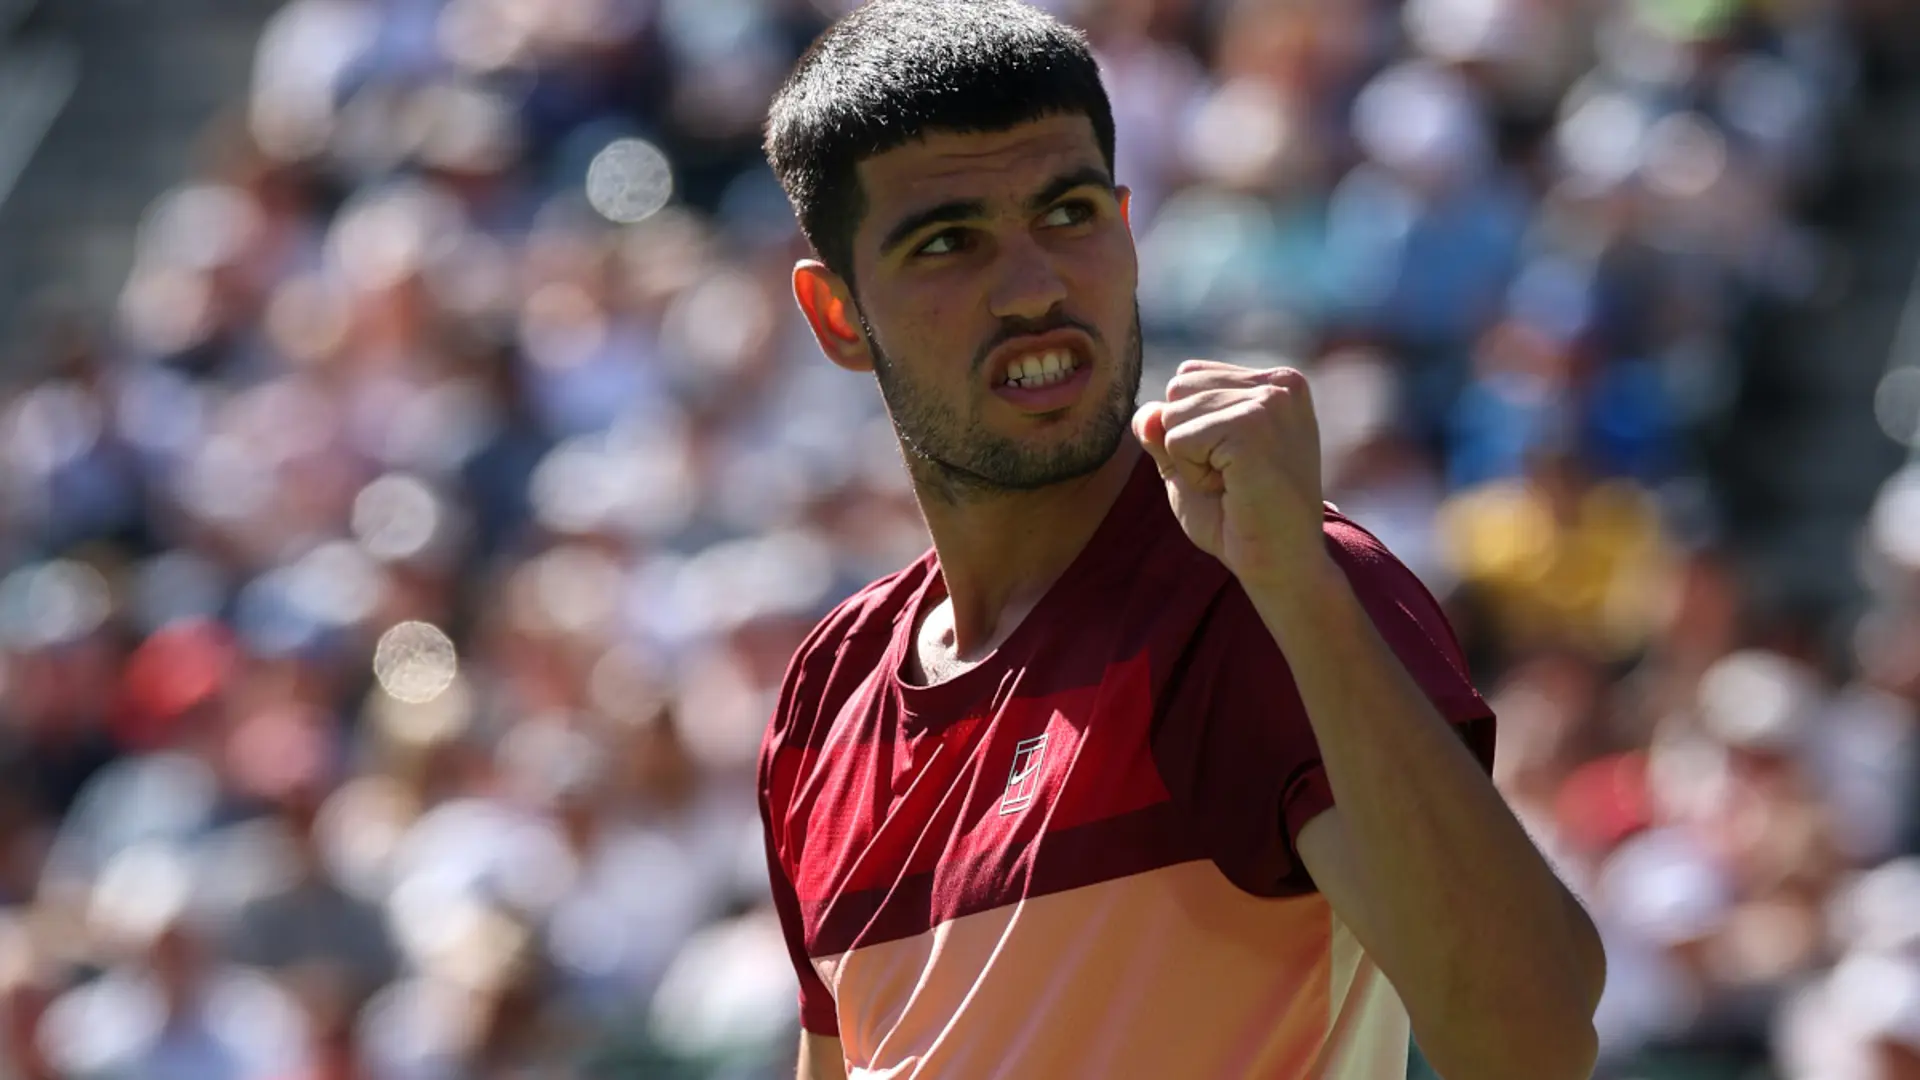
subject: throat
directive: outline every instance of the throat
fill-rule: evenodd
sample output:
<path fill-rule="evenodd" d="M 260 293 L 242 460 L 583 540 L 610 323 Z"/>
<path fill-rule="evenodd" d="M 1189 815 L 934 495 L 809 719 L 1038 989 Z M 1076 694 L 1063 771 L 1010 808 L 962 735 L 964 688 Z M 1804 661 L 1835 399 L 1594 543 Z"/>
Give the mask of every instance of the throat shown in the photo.
<path fill-rule="evenodd" d="M 949 651 L 944 654 L 923 649 L 917 651 L 915 669 L 911 674 L 913 684 L 924 687 L 935 686 L 952 680 L 977 666 L 977 662 L 962 660 Z"/>
<path fill-rule="evenodd" d="M 969 652 L 961 652 L 951 597 L 945 597 L 920 615 L 908 661 L 908 677 L 915 685 L 928 686 L 951 680 L 987 661 L 1008 641 L 1037 605 L 1040 598 L 1037 594 L 1002 612 L 991 635 Z"/>
<path fill-rule="evenodd" d="M 944 600 L 923 616 L 911 654 L 910 678 L 916 685 L 929 686 L 948 681 L 977 665 L 979 661 L 964 658 L 959 654 L 950 601 Z"/>

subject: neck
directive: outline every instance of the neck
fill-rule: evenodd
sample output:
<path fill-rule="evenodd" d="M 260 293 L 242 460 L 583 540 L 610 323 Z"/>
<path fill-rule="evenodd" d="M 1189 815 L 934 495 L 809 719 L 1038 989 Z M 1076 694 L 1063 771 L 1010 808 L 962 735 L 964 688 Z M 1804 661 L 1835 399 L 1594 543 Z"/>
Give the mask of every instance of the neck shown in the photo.
<path fill-rule="evenodd" d="M 1085 547 L 1125 485 L 1142 451 L 1132 439 L 1123 439 L 1117 452 L 1093 473 L 1035 491 L 1006 493 L 948 501 L 916 479 L 916 492 L 937 554 L 946 591 L 955 658 L 973 661 L 991 651 L 1045 593 Z"/>

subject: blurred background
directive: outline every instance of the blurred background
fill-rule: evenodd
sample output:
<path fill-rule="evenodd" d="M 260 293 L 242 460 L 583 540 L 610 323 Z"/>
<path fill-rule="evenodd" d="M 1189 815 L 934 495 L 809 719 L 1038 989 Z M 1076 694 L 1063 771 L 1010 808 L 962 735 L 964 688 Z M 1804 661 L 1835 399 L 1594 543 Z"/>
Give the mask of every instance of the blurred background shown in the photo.
<path fill-rule="evenodd" d="M 0 0 L 0 1079 L 417 1080 L 791 1076 L 794 979 L 765 892 L 751 764 L 786 659 L 812 621 L 851 590 L 917 556 L 926 541 L 877 392 L 821 360 L 785 292 L 801 242 L 757 143 L 769 94 L 839 4 L 821 0 Z M 1920 189 L 1920 9 L 1895 0 L 1060 0 L 1050 7 L 1088 29 L 1108 76 L 1141 251 L 1150 390 L 1187 354 L 1305 366 L 1317 381 L 1331 498 L 1386 540 L 1446 601 L 1502 723 L 1498 782 L 1602 925 L 1612 966 L 1601 1018 L 1605 1078 L 1920 1078 Z"/>

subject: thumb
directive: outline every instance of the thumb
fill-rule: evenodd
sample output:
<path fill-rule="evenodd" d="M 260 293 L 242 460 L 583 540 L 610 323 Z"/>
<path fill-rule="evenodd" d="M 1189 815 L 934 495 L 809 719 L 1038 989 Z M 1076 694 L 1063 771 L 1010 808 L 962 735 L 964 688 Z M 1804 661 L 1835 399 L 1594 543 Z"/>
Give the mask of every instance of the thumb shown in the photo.
<path fill-rule="evenodd" d="M 1141 445 L 1152 458 L 1163 477 L 1173 474 L 1173 464 L 1165 443 L 1167 433 L 1162 408 L 1163 402 L 1147 402 L 1137 410 L 1132 421 L 1133 431 Z"/>

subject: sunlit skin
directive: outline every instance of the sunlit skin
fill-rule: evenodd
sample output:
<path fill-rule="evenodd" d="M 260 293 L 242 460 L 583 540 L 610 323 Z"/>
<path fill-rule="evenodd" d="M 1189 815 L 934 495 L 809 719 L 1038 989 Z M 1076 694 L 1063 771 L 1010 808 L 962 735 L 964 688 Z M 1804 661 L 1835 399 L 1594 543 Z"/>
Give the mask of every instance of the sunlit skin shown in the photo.
<path fill-rule="evenodd" d="M 795 294 L 826 354 L 843 368 L 876 374 L 892 414 L 941 563 L 949 599 L 928 615 L 924 637 L 961 666 L 991 652 L 1085 544 L 1141 452 L 1128 432 L 1140 375 L 1135 248 L 1126 218 L 1127 192 L 1114 184 L 1084 115 L 1049 117 L 990 133 L 938 133 L 864 161 L 857 171 L 868 207 L 854 238 L 852 284 L 811 259 L 795 267 Z M 1070 349 L 1084 367 L 1074 383 L 1037 405 L 997 389 L 1009 357 L 1042 349 Z"/>

